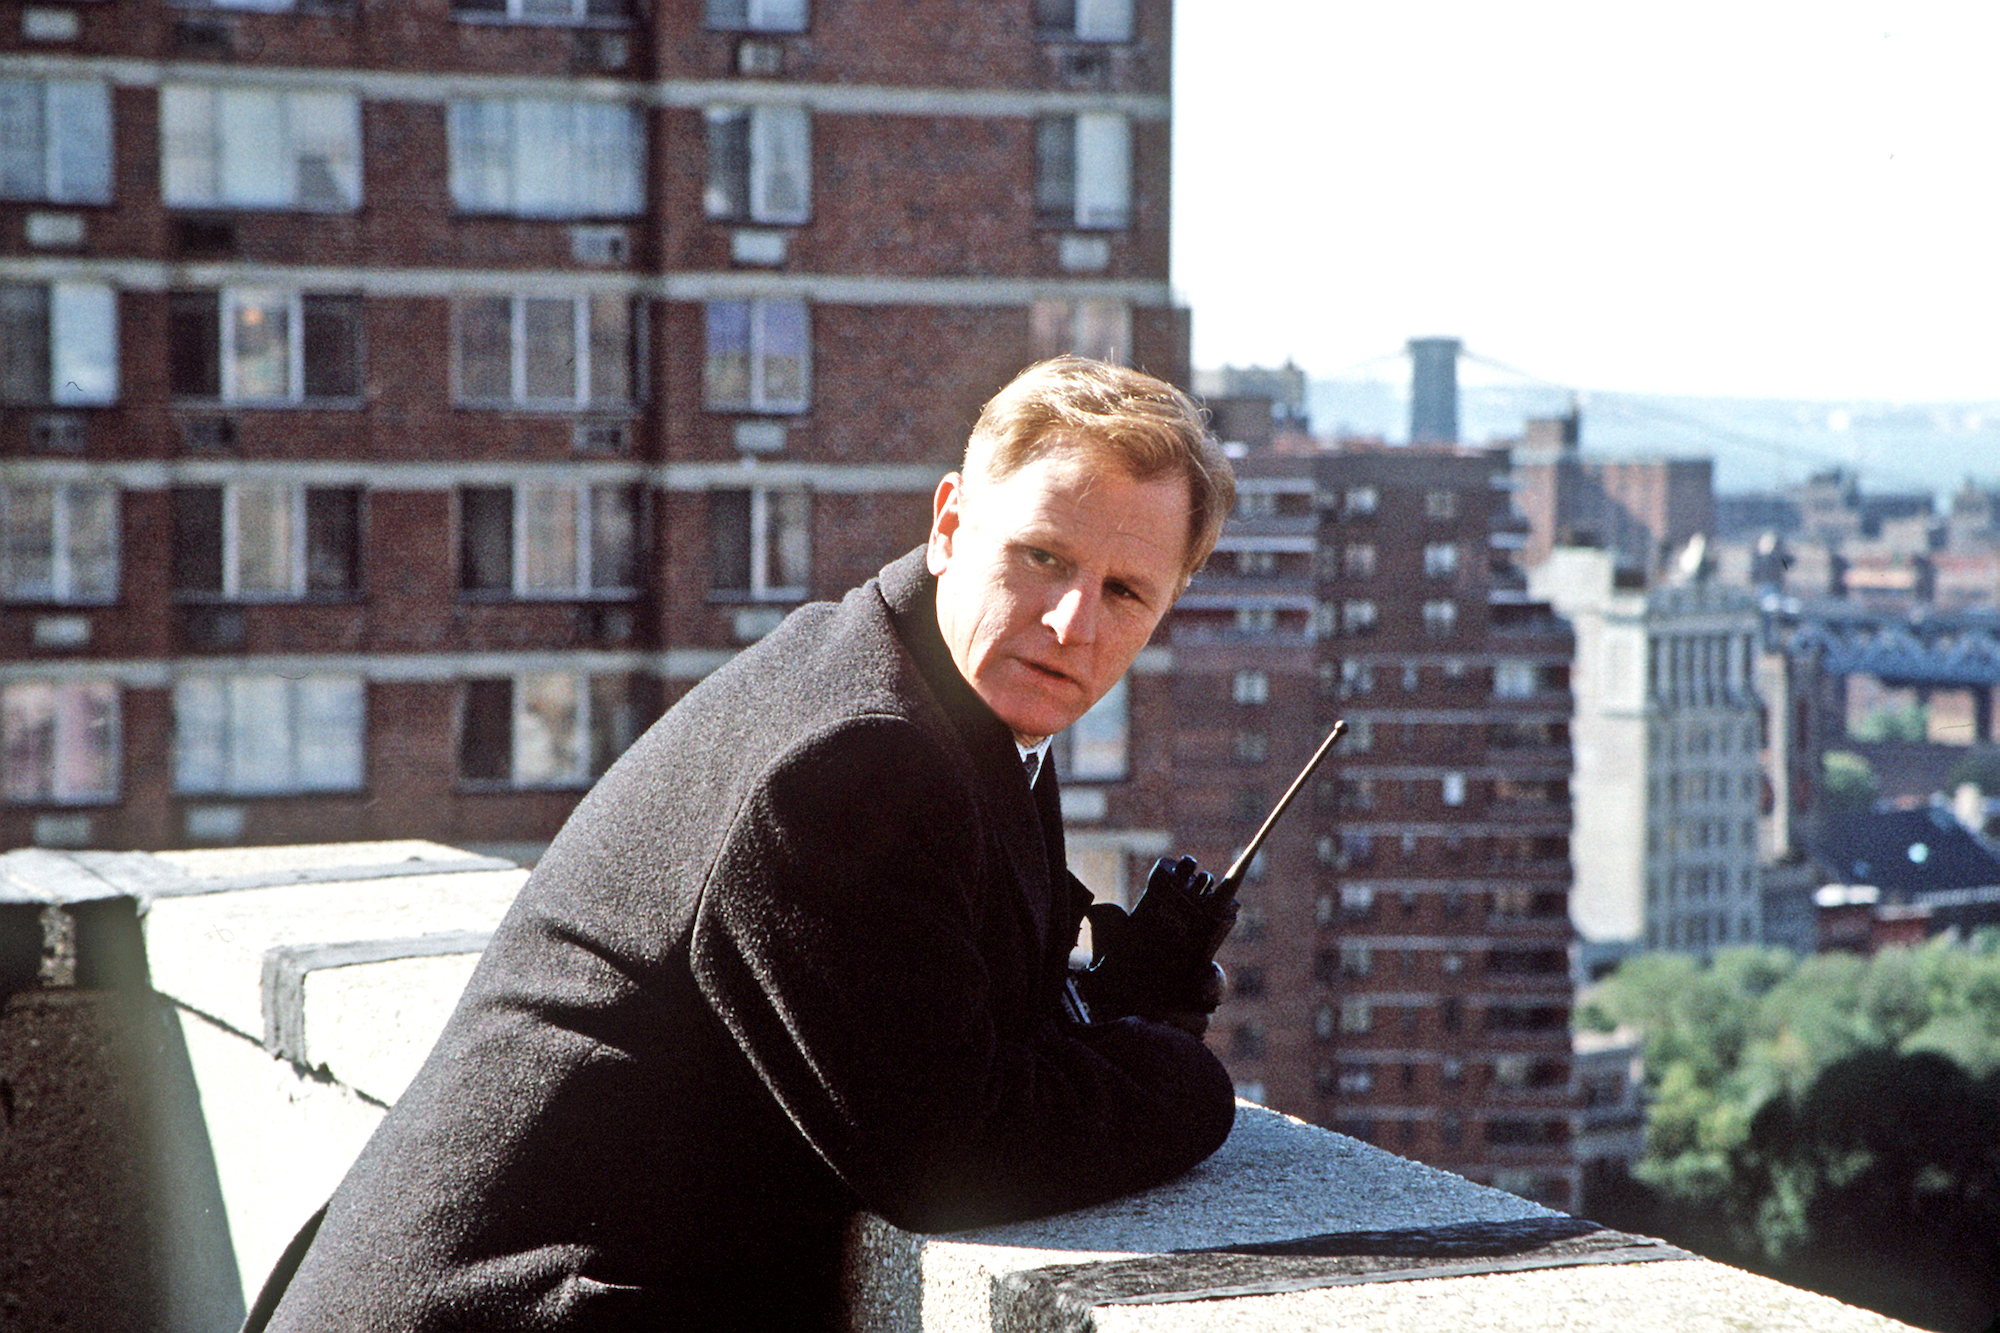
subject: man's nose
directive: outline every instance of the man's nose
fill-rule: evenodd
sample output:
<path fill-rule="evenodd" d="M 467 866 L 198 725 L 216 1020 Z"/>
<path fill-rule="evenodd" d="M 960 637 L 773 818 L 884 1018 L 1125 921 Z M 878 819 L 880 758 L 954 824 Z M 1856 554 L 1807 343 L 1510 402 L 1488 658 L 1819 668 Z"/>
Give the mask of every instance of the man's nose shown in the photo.
<path fill-rule="evenodd" d="M 1066 589 L 1051 610 L 1044 616 L 1043 621 L 1055 634 L 1059 643 L 1066 645 L 1090 643 L 1094 641 L 1101 600 L 1092 589 L 1079 584 Z"/>

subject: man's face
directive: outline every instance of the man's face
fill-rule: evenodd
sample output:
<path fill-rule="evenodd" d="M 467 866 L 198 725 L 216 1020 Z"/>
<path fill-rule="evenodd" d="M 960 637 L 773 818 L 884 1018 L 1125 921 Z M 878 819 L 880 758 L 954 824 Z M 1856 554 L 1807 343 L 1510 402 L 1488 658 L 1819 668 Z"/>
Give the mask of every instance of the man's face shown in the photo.
<path fill-rule="evenodd" d="M 947 475 L 937 489 L 926 564 L 938 580 L 937 611 L 942 636 L 960 673 L 1017 738 L 1027 743 L 1062 730 L 1083 714 L 1123 675 L 1179 592 L 1190 521 L 1190 497 L 1186 478 L 1177 475 L 1138 483 L 1113 466 L 1092 466 L 1079 452 L 1059 448 L 998 481 Z"/>

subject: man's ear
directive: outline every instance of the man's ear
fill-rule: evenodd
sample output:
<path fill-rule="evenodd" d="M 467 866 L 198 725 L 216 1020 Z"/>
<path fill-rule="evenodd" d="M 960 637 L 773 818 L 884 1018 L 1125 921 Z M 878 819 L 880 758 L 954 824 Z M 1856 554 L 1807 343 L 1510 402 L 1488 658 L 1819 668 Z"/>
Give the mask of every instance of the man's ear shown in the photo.
<path fill-rule="evenodd" d="M 933 520 L 927 545 L 926 562 L 928 571 L 934 576 L 942 574 L 950 562 L 954 539 L 962 521 L 963 479 L 958 472 L 950 472 L 940 480 L 934 498 Z"/>

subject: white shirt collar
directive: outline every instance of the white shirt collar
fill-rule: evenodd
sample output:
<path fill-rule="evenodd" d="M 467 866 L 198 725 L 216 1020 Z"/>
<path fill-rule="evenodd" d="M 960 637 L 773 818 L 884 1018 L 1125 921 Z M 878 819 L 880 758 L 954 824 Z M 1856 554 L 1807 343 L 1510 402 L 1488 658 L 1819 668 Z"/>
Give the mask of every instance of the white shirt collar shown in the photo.
<path fill-rule="evenodd" d="M 1023 746 L 1017 741 L 1016 746 L 1023 763 L 1031 789 L 1037 780 L 1053 738 L 1045 737 L 1035 746 Z M 1032 758 L 1034 762 L 1031 768 L 1027 762 Z"/>

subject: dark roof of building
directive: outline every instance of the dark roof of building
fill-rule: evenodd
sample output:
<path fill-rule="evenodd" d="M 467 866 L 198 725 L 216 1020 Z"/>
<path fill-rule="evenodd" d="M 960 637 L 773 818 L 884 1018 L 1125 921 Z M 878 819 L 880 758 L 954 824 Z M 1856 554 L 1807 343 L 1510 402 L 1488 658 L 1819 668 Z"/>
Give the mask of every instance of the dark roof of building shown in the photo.
<path fill-rule="evenodd" d="M 2000 858 L 1993 846 L 1969 831 L 1945 808 L 1933 806 L 1919 809 L 1845 814 L 1833 818 L 1812 853 L 1832 879 L 1843 882 L 1872 884 L 1882 889 L 1885 900 L 1905 900 L 1919 892 L 2000 885 Z"/>

